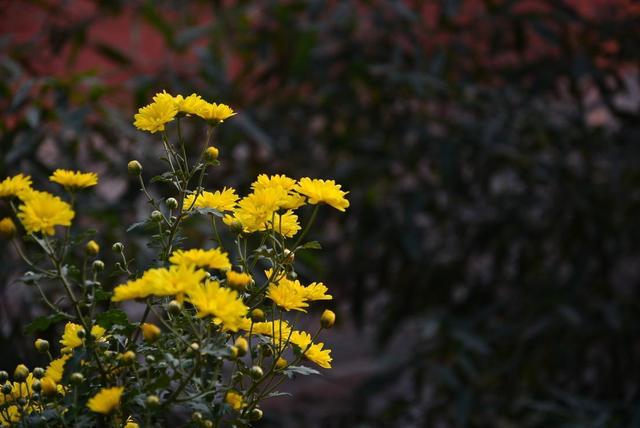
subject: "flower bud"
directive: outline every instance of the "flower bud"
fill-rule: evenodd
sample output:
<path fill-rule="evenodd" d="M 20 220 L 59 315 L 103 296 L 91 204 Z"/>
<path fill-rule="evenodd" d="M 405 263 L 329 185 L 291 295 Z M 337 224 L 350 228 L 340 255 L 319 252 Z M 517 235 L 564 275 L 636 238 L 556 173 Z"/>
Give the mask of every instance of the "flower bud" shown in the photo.
<path fill-rule="evenodd" d="M 78 338 L 83 339 L 85 336 L 86 338 L 86 333 L 84 329 L 81 328 L 77 330 L 76 334 Z"/>
<path fill-rule="evenodd" d="M 112 251 L 118 253 L 122 252 L 124 247 L 122 243 L 121 242 L 117 242 L 112 245 Z"/>
<path fill-rule="evenodd" d="M 200 348 L 199 344 L 195 342 L 194 342 L 190 344 L 189 349 L 194 352 L 198 352 Z"/>
<path fill-rule="evenodd" d="M 229 225 L 231 232 L 238 235 L 239 234 L 243 233 L 244 229 L 242 223 L 236 220 L 233 220 Z"/>
<path fill-rule="evenodd" d="M 40 367 L 37 367 L 33 369 L 33 375 L 36 379 L 40 379 L 44 377 L 45 373 L 45 371 L 44 369 Z"/>
<path fill-rule="evenodd" d="M 157 210 L 155 210 L 151 212 L 150 217 L 152 221 L 160 223 L 163 219 L 163 216 L 161 212 Z"/>
<path fill-rule="evenodd" d="M 36 392 L 40 392 L 42 388 L 41 381 L 37 379 L 36 379 L 32 382 L 31 389 Z"/>
<path fill-rule="evenodd" d="M 7 239 L 12 239 L 16 232 L 16 227 L 14 223 L 11 218 L 5 216 L 0 222 L 0 237 Z"/>
<path fill-rule="evenodd" d="M 202 413 L 198 412 L 194 412 L 192 415 L 192 420 L 195 422 L 199 422 L 203 420 L 203 417 Z"/>
<path fill-rule="evenodd" d="M 160 405 L 160 400 L 158 396 L 156 395 L 151 395 L 147 397 L 146 402 L 147 406 L 152 407 L 156 407 Z"/>
<path fill-rule="evenodd" d="M 234 345 L 238 350 L 238 356 L 242 357 L 243 356 L 248 352 L 249 345 L 247 341 L 244 337 L 238 337 L 235 342 Z"/>
<path fill-rule="evenodd" d="M 16 368 L 14 372 L 14 376 L 13 377 L 15 382 L 24 382 L 28 376 L 29 374 L 29 369 L 23 364 L 19 364 Z"/>
<path fill-rule="evenodd" d="M 244 291 L 251 282 L 253 277 L 247 273 L 241 272 L 237 272 L 232 270 L 228 270 L 226 274 L 227 285 L 232 288 L 236 289 L 240 291 Z"/>
<path fill-rule="evenodd" d="M 146 362 L 150 364 L 152 364 L 156 362 L 156 358 L 152 355 L 147 355 L 145 358 Z"/>
<path fill-rule="evenodd" d="M 254 323 L 261 322 L 265 320 L 265 316 L 264 311 L 258 308 L 252 310 L 250 315 L 252 320 Z"/>
<path fill-rule="evenodd" d="M 50 346 L 48 341 L 40 338 L 38 338 L 34 343 L 35 348 L 38 352 L 42 353 L 46 353 L 49 349 Z"/>
<path fill-rule="evenodd" d="M 249 416 L 250 420 L 255 421 L 261 420 L 263 416 L 263 412 L 262 410 L 258 408 L 255 408 L 250 411 Z"/>
<path fill-rule="evenodd" d="M 91 240 L 86 244 L 85 249 L 86 254 L 90 256 L 94 256 L 98 254 L 100 250 L 100 246 L 99 245 L 96 241 L 92 240 Z"/>
<path fill-rule="evenodd" d="M 2 370 L 4 371 L 0 371 L 0 384 L 2 384 L 6 383 L 9 378 L 9 374 L 6 371 Z"/>
<path fill-rule="evenodd" d="M 83 375 L 82 374 L 78 372 L 71 373 L 70 380 L 73 384 L 78 385 L 83 383 L 85 379 Z"/>
<path fill-rule="evenodd" d="M 261 378 L 264 374 L 262 368 L 259 366 L 252 366 L 249 372 L 251 377 L 256 380 Z"/>
<path fill-rule="evenodd" d="M 129 173 L 133 176 L 138 176 L 141 174 L 142 170 L 142 165 L 137 160 L 133 160 L 128 163 L 127 168 Z"/>
<path fill-rule="evenodd" d="M 294 262 L 295 258 L 295 253 L 289 250 L 290 249 L 285 249 L 284 252 L 284 261 L 282 261 L 286 264 L 291 264 Z"/>
<path fill-rule="evenodd" d="M 282 370 L 287 367 L 288 363 L 287 360 L 282 357 L 278 357 L 277 361 L 275 366 L 277 370 Z"/>
<path fill-rule="evenodd" d="M 326 310 L 322 313 L 320 322 L 323 329 L 328 329 L 332 328 L 335 322 L 336 316 L 334 312 L 330 310 Z"/>
<path fill-rule="evenodd" d="M 174 198 L 167 198 L 165 202 L 166 206 L 171 209 L 175 209 L 178 207 L 178 203 L 176 199 Z"/>
<path fill-rule="evenodd" d="M 127 351 L 121 356 L 123 363 L 129 365 L 134 363 L 136 359 L 136 355 L 135 352 L 131 351 Z"/>
<path fill-rule="evenodd" d="M 231 346 L 230 349 L 230 357 L 233 359 L 237 358 L 239 353 L 239 349 L 235 346 Z"/>
<path fill-rule="evenodd" d="M 210 420 L 205 420 L 202 422 L 202 426 L 205 428 L 213 428 L 214 426 L 213 422 Z"/>
<path fill-rule="evenodd" d="M 205 151 L 204 157 L 207 162 L 211 163 L 217 160 L 219 155 L 219 151 L 216 147 L 210 146 Z"/>
<path fill-rule="evenodd" d="M 16 400 L 18 405 L 21 407 L 22 407 L 26 406 L 27 402 L 26 398 L 22 397 L 21 397 Z"/>
<path fill-rule="evenodd" d="M 93 264 L 92 262 L 92 267 L 94 271 L 99 272 L 104 270 L 105 266 L 103 261 L 101 260 L 94 260 Z"/>
<path fill-rule="evenodd" d="M 155 342 L 159 337 L 161 335 L 161 331 L 159 327 L 152 323 L 143 323 L 141 326 L 143 338 L 146 342 L 151 343 Z"/>
<path fill-rule="evenodd" d="M 57 392 L 57 388 L 56 384 L 51 378 L 47 377 L 46 377 L 41 380 L 41 389 L 43 394 L 47 396 L 53 395 Z"/>
<path fill-rule="evenodd" d="M 167 310 L 170 314 L 174 315 L 178 315 L 182 309 L 182 304 L 176 300 L 171 300 L 167 306 Z"/>
<path fill-rule="evenodd" d="M 7 395 L 12 393 L 12 385 L 9 383 L 5 383 L 2 387 L 1 389 L 3 394 Z"/>
<path fill-rule="evenodd" d="M 296 272 L 292 270 L 293 271 L 288 272 L 286 276 L 288 280 L 295 281 L 298 277 L 298 276 Z"/>

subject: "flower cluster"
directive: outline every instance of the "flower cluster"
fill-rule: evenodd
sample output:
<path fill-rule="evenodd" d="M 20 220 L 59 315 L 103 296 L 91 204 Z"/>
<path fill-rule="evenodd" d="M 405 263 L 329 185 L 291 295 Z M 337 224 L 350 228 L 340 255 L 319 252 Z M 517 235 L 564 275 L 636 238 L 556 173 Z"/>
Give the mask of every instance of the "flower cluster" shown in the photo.
<path fill-rule="evenodd" d="M 321 248 L 317 241 L 304 242 L 322 204 L 343 212 L 349 205 L 346 192 L 332 180 L 260 174 L 245 193 L 229 187 L 209 189 L 203 184 L 207 169 L 218 164 L 219 149 L 209 144 L 213 129 L 235 114 L 227 105 L 204 101 L 199 95 L 174 96 L 162 91 L 135 115 L 134 126 L 147 132 L 162 132 L 162 143 L 170 169 L 151 181 L 169 181 L 177 192 L 162 200 L 150 196 L 139 161 L 130 161 L 126 169 L 137 182 L 152 208 L 148 217 L 127 230 L 149 235 L 148 244 L 156 264 L 137 271 L 125 244 L 116 241 L 111 246 L 115 260 L 109 268 L 101 258 L 101 245 L 73 225 L 82 198 L 76 193 L 99 184 L 96 173 L 58 169 L 49 179 L 64 190 L 64 196 L 35 189 L 30 175 L 19 174 L 0 181 L 0 195 L 8 212 L 0 221 L 0 237 L 12 240 L 16 251 L 31 269 L 22 281 L 36 288 L 51 314 L 32 323 L 34 331 L 65 320 L 57 346 L 39 338 L 34 346 L 47 360 L 46 368 L 17 366 L 12 377 L 0 371 L 0 424 L 4 426 L 42 424 L 48 426 L 166 426 L 169 417 L 176 419 L 187 413 L 195 426 L 248 426 L 262 417 L 261 402 L 278 394 L 277 387 L 290 377 L 319 373 L 305 361 L 323 369 L 331 368 L 332 354 L 318 338 L 321 332 L 334 326 L 335 314 L 325 307 L 315 331 L 304 331 L 299 327 L 310 323 L 299 320 L 333 299 L 326 285 L 297 276 L 297 253 Z M 174 120 L 198 120 L 206 129 L 207 141 L 197 158 L 190 159 L 180 132 L 172 143 L 167 125 Z M 210 228 L 206 248 L 191 244 L 184 238 L 186 229 L 198 224 Z M 142 318 L 132 321 L 124 308 L 137 304 L 142 308 Z M 55 283 L 66 299 L 52 299 L 47 290 Z M 115 287 L 106 285 L 112 277 L 118 277 Z M 35 246 L 38 257 L 26 255 Z"/>

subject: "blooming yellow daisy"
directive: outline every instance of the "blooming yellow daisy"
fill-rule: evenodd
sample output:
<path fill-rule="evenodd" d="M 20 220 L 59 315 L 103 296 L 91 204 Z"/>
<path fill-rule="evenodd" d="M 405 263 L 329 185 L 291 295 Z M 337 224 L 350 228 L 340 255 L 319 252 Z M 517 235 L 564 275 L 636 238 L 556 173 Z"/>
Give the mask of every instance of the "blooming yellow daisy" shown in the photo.
<path fill-rule="evenodd" d="M 60 343 L 64 347 L 60 350 L 64 353 L 68 352 L 77 347 L 81 346 L 83 343 L 83 339 L 77 334 L 81 331 L 85 331 L 82 326 L 74 323 L 68 322 L 65 327 Z M 91 334 L 97 341 L 103 338 L 106 332 L 104 328 L 98 325 L 94 325 L 91 330 Z"/>
<path fill-rule="evenodd" d="M 75 213 L 69 204 L 63 201 L 59 198 L 46 192 L 32 191 L 20 193 L 24 203 L 19 208 L 18 217 L 28 233 L 40 232 L 52 236 L 55 232 L 54 226 L 70 226 Z"/>
<path fill-rule="evenodd" d="M 181 94 L 173 97 L 174 101 L 179 112 L 187 114 L 196 114 L 207 106 L 207 102 L 201 98 L 198 94 L 192 94 L 184 98 Z"/>
<path fill-rule="evenodd" d="M 221 322 L 226 330 L 236 331 L 243 326 L 243 321 L 248 311 L 248 307 L 243 302 L 236 291 L 221 287 L 217 281 L 205 281 L 207 282 L 203 285 L 192 288 L 187 292 L 188 296 L 188 301 L 196 307 L 198 317 L 212 316 L 216 322 Z"/>
<path fill-rule="evenodd" d="M 20 192 L 31 188 L 32 181 L 30 176 L 26 176 L 21 173 L 12 177 L 8 177 L 3 180 L 0 184 L 0 198 L 18 196 Z"/>
<path fill-rule="evenodd" d="M 284 194 L 283 189 L 260 189 L 256 190 L 240 200 L 237 207 L 234 211 L 234 217 L 242 226 L 245 231 L 249 233 L 264 230 L 266 223 L 273 218 L 274 213 L 281 207 L 280 203 Z"/>
<path fill-rule="evenodd" d="M 161 268 L 148 270 L 144 275 L 151 294 L 158 296 L 176 296 L 177 300 L 182 301 L 184 293 L 196 288 L 207 275 L 205 271 L 200 269 L 196 269 L 196 266 L 192 264 L 183 264 L 181 265 L 175 265 L 168 268 Z"/>
<path fill-rule="evenodd" d="M 247 286 L 251 283 L 252 278 L 250 274 L 243 272 L 237 272 L 229 269 L 226 273 L 226 284 L 231 287 L 240 290 L 245 290 Z"/>
<path fill-rule="evenodd" d="M 306 300 L 310 301 L 325 300 L 332 300 L 332 296 L 326 293 L 329 289 L 322 283 L 318 283 L 314 282 L 309 285 L 302 288 L 302 293 Z"/>
<path fill-rule="evenodd" d="M 308 202 L 311 204 L 316 204 L 325 203 L 343 212 L 349 207 L 349 202 L 345 197 L 348 192 L 342 191 L 341 189 L 341 185 L 336 184 L 334 180 L 329 180 L 311 179 L 307 177 L 301 179 L 294 189 L 301 194 L 308 197 Z"/>
<path fill-rule="evenodd" d="M 143 277 L 128 281 L 127 283 L 116 286 L 111 300 L 115 302 L 137 299 L 143 299 L 152 294 L 153 290 L 149 284 L 147 279 L 143 274 Z"/>
<path fill-rule="evenodd" d="M 291 333 L 290 342 L 300 348 L 300 351 L 304 353 L 304 357 L 324 368 L 331 368 L 331 350 L 323 349 L 324 345 L 323 343 L 313 344 L 312 339 L 310 334 L 302 331 L 295 331 Z"/>
<path fill-rule="evenodd" d="M 293 281 L 286 278 L 282 278 L 276 283 L 269 284 L 266 296 L 274 302 L 278 306 L 287 311 L 294 310 L 305 312 L 307 307 L 309 306 L 304 295 L 304 290 L 299 281 L 295 280 Z"/>
<path fill-rule="evenodd" d="M 139 129 L 153 133 L 165 130 L 165 124 L 173 120 L 178 111 L 176 104 L 171 95 L 164 93 L 155 94 L 154 102 L 146 106 L 139 109 L 137 114 L 134 117 L 134 126 Z"/>
<path fill-rule="evenodd" d="M 196 114 L 205 120 L 221 122 L 230 117 L 236 114 L 228 105 L 223 104 L 209 103 L 208 102 L 201 106 L 199 111 Z"/>
<path fill-rule="evenodd" d="M 106 415 L 110 413 L 114 410 L 119 407 L 124 387 L 112 387 L 110 388 L 103 388 L 93 397 L 88 401 L 87 406 L 91 411 Z"/>
<path fill-rule="evenodd" d="M 283 214 L 277 214 L 273 217 L 273 221 L 269 220 L 265 223 L 265 227 L 261 229 L 263 230 L 267 229 L 272 230 L 286 237 L 290 238 L 296 235 L 296 234 L 301 228 L 301 227 L 298 221 L 298 216 L 289 210 Z"/>
<path fill-rule="evenodd" d="M 95 186 L 98 182 L 98 177 L 96 173 L 90 172 L 86 173 L 60 169 L 58 169 L 48 178 L 53 182 L 60 184 L 66 188 L 75 189 L 85 188 Z"/>
<path fill-rule="evenodd" d="M 198 208 L 209 208 L 217 210 L 221 212 L 228 211 L 233 211 L 236 206 L 236 203 L 239 197 L 236 193 L 235 189 L 224 187 L 222 191 L 209 192 L 205 191 L 199 194 L 196 199 L 196 194 L 191 194 L 186 196 L 183 202 L 183 210 L 188 210 L 193 207 Z"/>
<path fill-rule="evenodd" d="M 276 192 L 280 195 L 279 207 L 286 209 L 296 209 L 305 204 L 305 197 L 297 193 L 293 192 L 296 184 L 295 180 L 285 175 L 275 175 L 269 176 L 265 174 L 260 174 L 251 186 L 254 191 L 261 190 L 265 190 L 269 189 Z"/>
<path fill-rule="evenodd" d="M 173 252 L 169 260 L 174 265 L 193 265 L 197 267 L 205 267 L 211 269 L 228 270 L 232 268 L 227 253 L 222 252 L 219 248 L 206 250 L 201 249 L 181 250 L 177 250 Z"/>
<path fill-rule="evenodd" d="M 72 355 L 66 354 L 55 360 L 51 361 L 46 370 L 45 376 L 49 378 L 56 383 L 60 383 L 62 379 L 64 371 L 64 366 L 67 360 L 71 358 Z"/>

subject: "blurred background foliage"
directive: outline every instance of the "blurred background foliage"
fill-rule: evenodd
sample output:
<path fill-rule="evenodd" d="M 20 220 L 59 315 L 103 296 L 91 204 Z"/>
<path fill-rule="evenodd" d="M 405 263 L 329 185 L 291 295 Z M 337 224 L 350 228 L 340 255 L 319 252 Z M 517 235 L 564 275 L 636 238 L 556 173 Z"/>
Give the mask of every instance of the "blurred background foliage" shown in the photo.
<path fill-rule="evenodd" d="M 326 280 L 335 295 L 344 334 L 335 342 L 336 372 L 327 374 L 342 393 L 317 393 L 305 408 L 297 397 L 279 403 L 263 426 L 298 426 L 569 427 L 640 427 L 640 179 L 639 112 L 640 6 L 632 0 L 411 0 L 167 1 L 4 1 L 0 45 L 0 177 L 24 171 L 41 184 L 55 167 L 86 168 L 102 173 L 98 194 L 86 196 L 85 212 L 106 248 L 115 240 L 136 241 L 122 229 L 149 211 L 123 173 L 127 159 L 138 158 L 152 175 L 155 140 L 133 129 L 130 115 L 158 90 L 189 94 L 195 91 L 208 99 L 228 103 L 242 113 L 221 128 L 216 140 L 222 151 L 223 167 L 207 179 L 211 188 L 230 183 L 244 189 L 261 172 L 334 178 L 350 191 L 351 209 L 344 217 L 328 211 L 316 233 L 328 251 L 301 261 L 301 271 Z M 31 354 L 31 337 L 23 337 L 23 326 L 42 310 L 29 290 L 15 281 L 20 273 L 14 254 L 2 243 L 0 258 L 3 279 L 1 361 L 6 368 Z M 370 344 L 366 355 L 350 356 L 354 344 Z M 192 238 L 204 240 L 194 225 Z M 144 247 L 134 254 L 144 261 Z"/>

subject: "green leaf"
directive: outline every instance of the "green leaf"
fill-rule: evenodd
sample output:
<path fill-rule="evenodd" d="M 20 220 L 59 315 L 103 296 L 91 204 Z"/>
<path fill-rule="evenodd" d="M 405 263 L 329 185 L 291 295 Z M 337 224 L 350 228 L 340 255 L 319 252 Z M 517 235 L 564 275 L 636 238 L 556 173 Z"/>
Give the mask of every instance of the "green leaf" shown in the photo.
<path fill-rule="evenodd" d="M 96 316 L 96 323 L 101 326 L 107 329 L 116 324 L 125 326 L 129 324 L 128 318 L 125 312 L 121 310 L 117 309 L 112 309 L 105 312 L 101 313 Z"/>
<path fill-rule="evenodd" d="M 126 232 L 130 232 L 138 228 L 144 227 L 153 223 L 147 220 L 146 221 L 138 222 L 132 224 L 127 228 Z"/>
<path fill-rule="evenodd" d="M 210 215 L 208 214 L 214 215 L 221 218 L 225 216 L 224 215 L 223 213 L 215 209 L 211 208 L 197 208 L 192 211 L 195 213 L 205 215 Z"/>
<path fill-rule="evenodd" d="M 290 366 L 283 370 L 283 372 L 287 377 L 292 378 L 297 374 L 302 375 L 313 375 L 320 374 L 320 372 L 314 369 L 304 366 Z"/>
<path fill-rule="evenodd" d="M 24 330 L 25 334 L 32 334 L 38 332 L 47 330 L 51 325 L 65 319 L 65 317 L 56 313 L 51 315 L 43 316 L 37 318 L 26 326 Z"/>
<path fill-rule="evenodd" d="M 309 249 L 320 250 L 322 249 L 321 244 L 317 241 L 311 241 L 302 245 L 300 248 L 305 249 Z"/>

